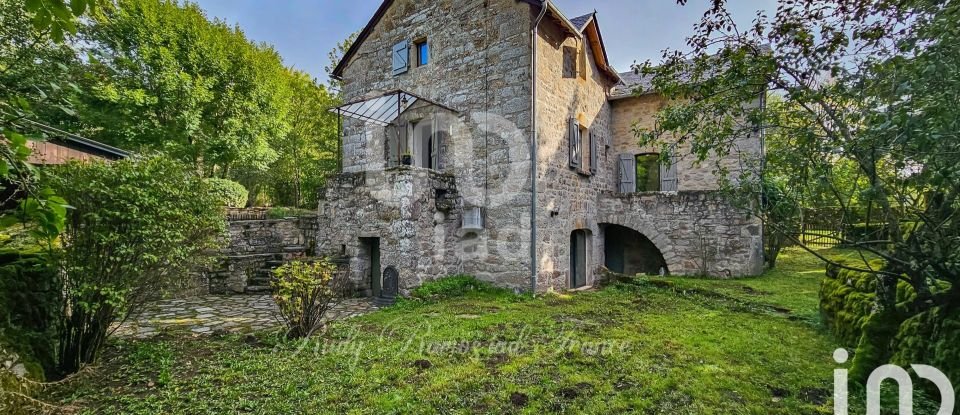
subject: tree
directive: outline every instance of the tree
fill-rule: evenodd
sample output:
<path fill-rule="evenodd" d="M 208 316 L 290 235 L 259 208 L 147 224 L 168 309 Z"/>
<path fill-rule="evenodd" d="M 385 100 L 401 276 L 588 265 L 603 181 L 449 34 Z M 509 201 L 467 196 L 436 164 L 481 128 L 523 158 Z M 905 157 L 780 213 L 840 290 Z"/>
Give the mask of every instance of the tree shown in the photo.
<path fill-rule="evenodd" d="M 228 178 L 235 166 L 264 172 L 277 156 L 269 141 L 287 133 L 286 117 L 289 97 L 284 75 L 286 71 L 277 53 L 269 46 L 251 43 L 239 29 L 217 20 L 209 21 L 196 4 L 154 0 L 141 1 L 122 0 L 82 30 L 90 59 L 79 118 L 90 128 L 85 132 L 92 138 L 127 149 L 143 151 L 163 151 L 194 166 L 202 175 Z"/>
<path fill-rule="evenodd" d="M 318 201 L 318 190 L 325 182 L 327 176 L 337 170 L 339 158 L 336 115 L 328 110 L 338 105 L 340 101 L 338 97 L 329 93 L 325 87 L 318 84 L 306 74 L 294 72 L 289 79 L 291 92 L 291 109 L 288 115 L 288 121 L 291 127 L 286 135 L 275 140 L 273 144 L 280 157 L 271 165 L 268 178 L 271 200 L 278 205 L 316 208 Z"/>
<path fill-rule="evenodd" d="M 113 325 L 139 312 L 145 301 L 182 280 L 198 267 L 209 264 L 212 259 L 207 253 L 216 249 L 225 226 L 220 200 L 205 183 L 184 165 L 161 156 L 111 162 L 71 163 L 57 168 L 51 178 L 51 187 L 71 203 L 60 248 L 51 248 L 50 254 L 59 269 L 64 300 L 58 328 L 58 367 L 66 375 L 95 360 Z"/>
<path fill-rule="evenodd" d="M 736 152 L 736 139 L 752 132 L 756 125 L 778 132 L 803 174 L 789 175 L 791 185 L 836 205 L 841 223 L 880 224 L 883 232 L 877 235 L 849 233 L 834 238 L 862 253 L 862 262 L 836 262 L 809 248 L 812 253 L 839 268 L 877 274 L 877 320 L 900 320 L 936 306 L 955 304 L 960 296 L 960 166 L 960 104 L 960 32 L 955 31 L 960 4 L 935 0 L 883 0 L 783 1 L 772 18 L 760 12 L 750 27 L 737 27 L 721 0 L 715 0 L 687 42 L 690 52 L 665 51 L 663 65 L 641 64 L 637 70 L 653 75 L 655 88 L 676 101 L 659 113 L 655 128 L 641 133 L 641 141 L 663 145 L 668 133 L 693 142 L 693 154 L 702 161 L 710 155 Z M 763 164 L 748 166 L 751 173 L 726 180 L 733 190 L 753 201 L 762 195 Z M 898 310 L 895 303 L 898 280 L 911 286 L 918 295 Z M 767 89 L 783 99 L 784 105 L 744 106 Z M 884 259 L 883 268 L 870 266 L 870 255 Z M 764 218 L 763 203 L 754 203 L 752 211 Z"/>
<path fill-rule="evenodd" d="M 0 214 L 6 214 L 15 205 L 12 201 L 26 199 L 19 216 L 5 215 L 4 221 L 28 220 L 40 224 L 39 230 L 48 233 L 58 233 L 65 212 L 62 200 L 48 190 L 40 187 L 38 173 L 26 160 L 31 151 L 27 144 L 28 139 L 42 139 L 41 135 L 29 135 L 27 121 L 39 117 L 52 117 L 60 114 L 73 112 L 61 91 L 67 86 L 75 89 L 75 85 L 61 81 L 73 56 L 71 49 L 64 44 L 65 36 L 76 31 L 76 18 L 96 9 L 99 0 L 38 0 L 34 1 L 4 0 L 0 2 L 0 142 L 0 193 L 3 198 L 0 202 Z"/>
<path fill-rule="evenodd" d="M 336 79 L 333 75 L 334 70 L 359 36 L 360 32 L 358 31 L 349 35 L 343 40 L 338 43 L 328 54 L 329 63 L 324 68 L 328 76 L 328 87 L 331 92 L 340 97 L 342 93 L 342 82 Z"/>

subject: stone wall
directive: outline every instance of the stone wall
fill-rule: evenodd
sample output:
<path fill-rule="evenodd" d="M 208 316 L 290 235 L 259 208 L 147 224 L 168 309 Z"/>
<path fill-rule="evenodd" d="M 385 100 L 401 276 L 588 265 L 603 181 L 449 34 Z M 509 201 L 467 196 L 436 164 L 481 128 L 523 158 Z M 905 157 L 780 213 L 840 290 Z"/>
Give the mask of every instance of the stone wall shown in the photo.
<path fill-rule="evenodd" d="M 455 174 L 460 206 L 484 208 L 485 229 L 446 242 L 446 234 L 429 243 L 415 243 L 426 252 L 447 252 L 450 246 L 468 246 L 461 257 L 455 259 L 458 269 L 484 279 L 519 288 L 526 287 L 529 274 L 530 150 L 529 143 L 531 119 L 530 35 L 531 9 L 529 4 L 512 0 L 398 0 L 393 3 L 345 68 L 343 75 L 345 100 L 350 102 L 400 89 L 454 109 L 453 115 L 445 114 L 452 131 L 438 173 Z M 394 189 L 396 174 L 385 172 L 384 153 L 385 128 L 345 119 L 344 174 L 367 174 L 366 193 L 343 203 L 372 209 L 362 204 L 377 201 L 389 206 L 407 196 L 406 190 Z M 400 41 L 418 41 L 424 39 L 430 44 L 430 64 L 419 67 L 413 66 L 404 74 L 392 75 L 392 47 Z M 348 254 L 357 254 L 359 241 L 324 225 L 319 243 L 331 246 L 346 245 Z M 366 216 L 365 227 L 393 232 L 394 219 L 371 214 Z M 350 223 L 353 213 L 341 210 L 329 223 Z M 418 234 L 433 232 L 434 225 L 425 219 L 425 226 L 417 229 Z M 459 224 L 459 216 L 440 219 L 454 229 Z M 436 275 L 434 268 L 426 267 L 424 278 Z M 378 172 L 391 179 L 371 179 Z M 412 121 L 412 113 L 400 121 Z M 334 180 L 333 189 L 342 183 Z"/>
<path fill-rule="evenodd" d="M 350 102 L 401 89 L 455 110 L 442 116 L 450 126 L 450 141 L 443 144 L 441 164 L 434 171 L 415 167 L 389 167 L 385 161 L 387 129 L 350 120 L 344 121 L 344 173 L 331 179 L 321 196 L 317 244 L 322 254 L 350 256 L 353 279 L 360 286 L 369 285 L 368 262 L 361 238 L 380 238 L 381 268 L 394 264 L 401 273 L 401 289 L 405 291 L 430 279 L 463 272 L 516 289 L 529 289 L 531 166 L 531 26 L 534 11 L 528 3 L 512 0 L 396 0 L 377 23 L 343 72 L 345 99 Z M 750 275 L 759 271 L 759 223 L 737 214 L 717 196 L 699 192 L 629 195 L 617 195 L 617 154 L 640 151 L 629 128 L 636 122 L 650 124 L 660 103 L 655 96 L 607 101 L 614 83 L 597 68 L 589 42 L 565 32 L 554 18 L 544 19 L 537 43 L 538 197 L 537 223 L 538 290 L 569 288 L 570 234 L 577 229 L 588 232 L 588 284 L 604 262 L 604 224 L 621 224 L 647 235 L 666 256 L 670 272 L 677 274 L 697 274 L 703 269 L 714 275 Z M 596 173 L 569 169 L 567 121 L 572 117 L 595 134 L 598 144 Z M 425 40 L 430 44 L 431 62 L 398 75 L 391 74 L 392 47 L 399 42 Z M 696 166 L 685 161 L 678 170 L 680 190 L 706 190 L 719 188 L 710 166 Z M 483 207 L 485 227 L 477 232 L 460 230 L 461 213 L 468 207 Z M 429 120 L 437 115 L 419 106 L 402 117 L 397 123 Z M 564 76 L 564 51 L 574 51 L 579 60 L 575 76 Z M 715 240 L 717 249 L 705 266 L 695 265 L 704 250 L 693 248 Z M 760 147 L 756 136 L 747 141 L 751 149 Z"/>
<path fill-rule="evenodd" d="M 464 272 L 462 239 L 464 233 L 460 231 L 460 209 L 457 185 L 452 175 L 421 168 L 404 166 L 384 171 L 374 172 L 346 173 L 330 178 L 320 203 L 318 251 L 320 255 L 350 257 L 351 278 L 358 290 L 363 291 L 370 287 L 369 273 L 370 269 L 369 256 L 360 238 L 379 238 L 380 256 L 380 269 L 374 274 L 380 276 L 387 266 L 395 266 L 400 274 L 400 289 L 404 293 L 428 280 Z"/>
<path fill-rule="evenodd" d="M 754 164 L 761 153 L 761 141 L 759 133 L 737 140 L 733 151 L 722 159 L 711 157 L 702 162 L 697 162 L 696 157 L 691 153 L 690 142 L 683 143 L 678 149 L 678 190 L 683 191 L 716 190 L 720 188 L 720 179 L 715 173 L 719 165 L 731 173 L 728 179 L 736 179 L 740 171 L 747 170 Z M 648 129 L 654 128 L 657 112 L 667 104 L 666 99 L 659 95 L 651 94 L 617 99 L 610 102 L 613 122 L 612 135 L 611 158 L 615 160 L 618 154 L 625 154 L 657 153 L 659 149 L 652 146 L 639 146 L 639 139 L 633 132 L 633 128 Z M 676 141 L 672 135 L 664 139 L 665 142 Z M 616 185 L 618 178 L 614 175 L 612 184 Z M 747 105 L 761 105 L 759 101 Z"/>
<path fill-rule="evenodd" d="M 538 120 L 538 162 L 539 166 L 538 195 L 538 290 L 542 291 L 551 288 L 562 290 L 570 287 L 570 237 L 573 230 L 588 230 L 588 263 L 603 248 L 598 238 L 599 228 L 596 221 L 597 211 L 597 199 L 600 193 L 609 189 L 614 168 L 615 155 L 611 155 L 607 149 L 611 139 L 611 115 L 607 97 L 614 82 L 606 77 L 596 65 L 589 42 L 574 37 L 568 33 L 553 19 L 545 19 L 540 26 L 538 44 L 537 102 Z M 593 133 L 597 141 L 598 163 L 595 173 L 591 174 L 585 162 L 580 170 L 570 169 L 568 121 L 575 117 L 579 124 Z M 564 48 L 575 51 L 577 58 L 575 77 L 564 76 Z M 593 266 L 587 270 L 587 280 L 592 280 Z M 585 155 L 589 146 L 582 146 Z"/>
<path fill-rule="evenodd" d="M 219 267 L 204 274 L 211 294 L 232 294 L 264 292 L 269 291 L 269 274 L 272 269 L 286 261 L 306 255 L 314 250 L 318 223 L 315 215 L 291 218 L 241 221 L 229 221 L 229 243 L 222 249 Z"/>
<path fill-rule="evenodd" d="M 597 222 L 601 224 L 611 224 L 623 226 L 639 232 L 645 236 L 661 251 L 670 273 L 678 275 L 694 275 L 703 274 L 720 277 L 758 275 L 763 270 L 762 236 L 762 225 L 759 219 L 740 210 L 726 202 L 720 194 L 707 191 L 684 191 L 680 192 L 652 192 L 625 194 L 609 192 L 601 197 Z M 595 264 L 604 264 L 601 250 Z"/>

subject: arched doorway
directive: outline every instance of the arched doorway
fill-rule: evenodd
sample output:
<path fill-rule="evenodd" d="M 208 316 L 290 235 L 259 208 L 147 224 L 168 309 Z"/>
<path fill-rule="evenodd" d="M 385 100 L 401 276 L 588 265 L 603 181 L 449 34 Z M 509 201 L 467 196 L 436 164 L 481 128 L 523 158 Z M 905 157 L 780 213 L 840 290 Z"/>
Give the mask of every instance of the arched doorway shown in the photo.
<path fill-rule="evenodd" d="M 651 240 L 642 234 L 632 229 L 623 226 L 610 224 L 604 227 L 604 248 L 605 266 L 611 271 L 627 275 L 644 274 L 668 274 L 668 270 L 666 262 L 661 252 Z"/>

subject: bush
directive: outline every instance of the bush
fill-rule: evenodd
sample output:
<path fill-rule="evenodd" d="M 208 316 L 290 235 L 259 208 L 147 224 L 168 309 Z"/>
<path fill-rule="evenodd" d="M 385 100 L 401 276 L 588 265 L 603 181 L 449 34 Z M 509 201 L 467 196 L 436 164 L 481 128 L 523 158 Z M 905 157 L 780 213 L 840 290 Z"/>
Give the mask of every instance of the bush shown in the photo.
<path fill-rule="evenodd" d="M 224 206 L 235 208 L 242 208 L 247 205 L 249 194 L 248 190 L 241 184 L 231 180 L 216 178 L 208 178 L 204 180 L 210 188 L 210 192 L 214 194 L 217 199 Z"/>
<path fill-rule="evenodd" d="M 192 174 L 190 168 L 162 157 L 151 157 L 108 162 L 71 163 L 55 168 L 50 186 L 72 206 L 66 217 L 65 230 L 61 236 L 63 249 L 53 255 L 62 276 L 64 301 L 58 332 L 58 366 L 63 373 L 70 373 L 95 360 L 112 324 L 139 310 L 148 298 L 157 295 L 188 276 L 192 271 L 213 261 L 208 253 L 216 249 L 225 227 L 222 207 L 205 182 Z"/>
<path fill-rule="evenodd" d="M 514 294 L 510 291 L 502 288 L 496 287 L 486 281 L 481 281 L 470 275 L 455 275 L 427 282 L 414 289 L 411 294 L 413 298 L 432 301 L 465 296 L 471 294 L 480 294 L 495 295 Z"/>
<path fill-rule="evenodd" d="M 348 280 L 345 273 L 338 271 L 337 267 L 325 258 L 308 261 L 293 261 L 285 264 L 274 270 L 274 279 L 271 283 L 275 293 L 273 297 L 278 306 L 280 314 L 286 325 L 288 338 L 299 338 L 308 337 L 323 327 L 325 314 L 341 299 L 345 297 Z"/>
<path fill-rule="evenodd" d="M 12 252 L 0 252 L 0 284 L 0 316 L 4 316 L 0 321 L 0 344 L 4 343 L 23 360 L 35 363 L 43 368 L 43 372 L 53 372 L 55 359 L 54 324 L 61 308 L 59 285 L 56 271 L 43 254 Z"/>
<path fill-rule="evenodd" d="M 316 212 L 312 210 L 298 208 L 286 207 L 271 207 L 267 212 L 267 217 L 270 219 L 282 219 L 290 217 L 300 217 L 304 216 L 315 215 Z"/>

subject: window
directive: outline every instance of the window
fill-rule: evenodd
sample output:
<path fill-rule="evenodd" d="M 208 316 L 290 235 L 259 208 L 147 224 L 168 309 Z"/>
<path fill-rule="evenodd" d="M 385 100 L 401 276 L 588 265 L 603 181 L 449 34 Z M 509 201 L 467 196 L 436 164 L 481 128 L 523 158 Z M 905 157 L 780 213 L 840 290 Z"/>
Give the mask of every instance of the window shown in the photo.
<path fill-rule="evenodd" d="M 582 151 L 582 137 L 581 128 L 577 119 L 575 118 L 570 118 L 568 122 L 568 135 L 569 167 L 575 169 L 579 169 L 582 165 L 583 152 Z"/>
<path fill-rule="evenodd" d="M 578 58 L 577 60 L 578 55 L 577 48 L 569 46 L 563 46 L 563 59 L 562 78 L 574 78 L 577 76 Z"/>
<path fill-rule="evenodd" d="M 472 207 L 470 208 L 464 208 L 462 219 L 462 229 L 469 230 L 481 230 L 485 227 L 483 226 L 482 213 L 482 209 L 479 207 Z"/>
<path fill-rule="evenodd" d="M 646 154 L 639 154 L 635 156 L 636 192 L 657 191 L 661 191 L 660 172 L 660 155 L 657 153 L 648 153 Z"/>
<path fill-rule="evenodd" d="M 619 191 L 623 193 L 660 191 L 678 191 L 677 157 L 673 146 L 667 163 L 661 163 L 661 155 L 657 153 L 627 154 L 620 154 L 618 159 Z"/>
<path fill-rule="evenodd" d="M 416 61 L 418 67 L 423 66 L 428 64 L 430 59 L 429 44 L 426 40 L 422 40 L 415 43 L 415 49 L 417 58 Z"/>

